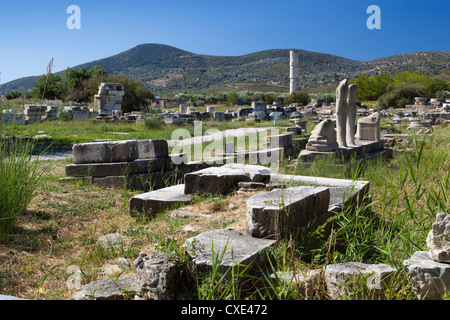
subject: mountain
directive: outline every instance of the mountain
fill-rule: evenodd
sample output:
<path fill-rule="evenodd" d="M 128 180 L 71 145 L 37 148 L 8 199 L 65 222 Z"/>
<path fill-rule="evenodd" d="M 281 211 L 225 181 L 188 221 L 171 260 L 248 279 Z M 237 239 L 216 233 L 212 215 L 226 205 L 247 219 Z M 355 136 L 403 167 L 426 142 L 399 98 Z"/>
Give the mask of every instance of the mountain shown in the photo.
<path fill-rule="evenodd" d="M 156 93 L 162 94 L 170 92 L 189 91 L 197 91 L 219 87 L 223 89 L 238 84 L 253 88 L 266 87 L 287 91 L 289 86 L 289 49 L 279 49 L 267 50 L 239 56 L 217 56 L 197 54 L 166 45 L 156 44 L 142 44 L 131 49 L 110 57 L 75 66 L 74 69 L 89 68 L 95 65 L 101 65 L 110 75 L 121 73 L 131 77 L 139 79 L 144 82 L 147 88 Z M 385 72 L 393 74 L 406 71 L 416 71 L 428 74 L 439 74 L 441 70 L 450 70 L 450 51 L 432 51 L 409 53 L 367 61 L 359 61 L 328 54 L 299 50 L 299 82 L 302 89 L 318 87 L 336 83 L 345 78 L 351 79 L 362 74 L 373 75 L 381 72 Z M 0 86 L 0 92 L 7 92 L 11 90 L 26 90 L 32 87 L 38 77 L 26 77 L 9 82 Z"/>

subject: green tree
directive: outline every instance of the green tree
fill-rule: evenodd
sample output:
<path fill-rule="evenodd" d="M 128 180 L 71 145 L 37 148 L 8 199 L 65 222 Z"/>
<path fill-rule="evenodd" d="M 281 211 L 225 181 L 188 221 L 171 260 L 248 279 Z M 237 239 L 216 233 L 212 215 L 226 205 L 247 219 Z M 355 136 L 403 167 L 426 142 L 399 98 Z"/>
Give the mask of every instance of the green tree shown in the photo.
<path fill-rule="evenodd" d="M 103 77 L 107 76 L 107 71 L 102 68 L 102 67 L 98 65 L 94 65 L 89 71 L 90 78 L 91 77 Z"/>
<path fill-rule="evenodd" d="M 104 81 L 107 75 L 106 71 L 100 66 L 97 65 L 88 70 L 84 68 L 79 70 L 71 69 L 65 70 L 64 75 L 64 79 L 66 83 L 67 87 L 67 95 L 66 100 L 80 102 L 92 102 L 95 94 L 98 89 L 99 84 Z"/>
<path fill-rule="evenodd" d="M 264 95 L 264 99 L 267 105 L 272 105 L 277 99 L 276 95 L 273 93 L 267 93 Z"/>
<path fill-rule="evenodd" d="M 437 76 L 435 77 L 431 77 L 431 82 L 428 87 L 427 90 L 427 96 L 431 98 L 436 97 L 436 98 L 440 98 L 440 94 L 444 91 L 450 91 L 450 81 L 442 77 Z"/>
<path fill-rule="evenodd" d="M 23 92 L 22 92 L 18 90 L 11 90 L 11 91 L 5 94 L 4 96 L 7 100 L 11 100 L 15 99 L 20 98 L 23 96 Z"/>
<path fill-rule="evenodd" d="M 67 89 L 66 85 L 60 76 L 56 74 L 48 73 L 50 74 L 44 74 L 38 78 L 32 90 L 32 96 L 38 99 L 59 100 L 63 100 L 67 93 Z"/>
<path fill-rule="evenodd" d="M 239 97 L 236 91 L 231 91 L 233 92 L 228 93 L 226 99 L 228 104 L 231 105 L 236 105 L 238 102 Z"/>
<path fill-rule="evenodd" d="M 418 72 L 413 72 L 407 71 L 396 75 L 393 79 L 394 80 L 394 84 L 396 87 L 402 84 L 410 86 L 411 85 L 420 85 L 425 87 L 429 87 L 432 83 L 431 78 L 427 76 Z"/>
<path fill-rule="evenodd" d="M 375 76 L 366 76 L 362 74 L 357 78 L 351 80 L 348 84 L 357 84 L 357 99 L 361 101 L 374 101 L 387 92 L 388 88 L 394 81 L 392 77 L 385 73 L 380 74 Z"/>

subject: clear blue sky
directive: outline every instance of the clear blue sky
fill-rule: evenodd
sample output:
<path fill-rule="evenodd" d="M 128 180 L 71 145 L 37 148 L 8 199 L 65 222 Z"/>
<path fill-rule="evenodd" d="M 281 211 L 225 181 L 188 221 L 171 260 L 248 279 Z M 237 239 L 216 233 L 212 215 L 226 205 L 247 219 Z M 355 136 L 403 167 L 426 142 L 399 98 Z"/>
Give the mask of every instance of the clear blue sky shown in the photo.
<path fill-rule="evenodd" d="M 120 0 L 68 0 L 37 1 L 23 0 L 1 0 L 0 7 L 1 46 L 0 51 L 0 84 L 22 77 L 44 74 L 50 59 L 54 58 L 55 72 L 84 63 L 110 56 L 144 43 L 162 43 L 199 54 L 220 55 L 240 55 L 268 49 L 283 49 L 294 48 L 336 55 L 357 60 L 369 60 L 408 52 L 438 50 L 450 50 L 450 0 L 369 0 L 164 0 Z M 81 30 L 69 30 L 65 24 L 70 15 L 66 12 L 69 5 L 78 5 L 81 10 Z M 381 8 L 381 30 L 369 30 L 365 24 L 370 15 L 366 11 L 371 4 Z"/>

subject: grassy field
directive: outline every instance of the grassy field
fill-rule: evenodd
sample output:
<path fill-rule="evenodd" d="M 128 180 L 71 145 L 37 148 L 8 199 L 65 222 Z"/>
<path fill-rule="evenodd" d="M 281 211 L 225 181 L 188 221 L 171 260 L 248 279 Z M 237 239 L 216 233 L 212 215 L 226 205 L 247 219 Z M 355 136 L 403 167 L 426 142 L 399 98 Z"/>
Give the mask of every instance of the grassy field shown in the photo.
<path fill-rule="evenodd" d="M 167 125 L 162 122 L 160 125 L 156 125 L 143 123 L 111 122 L 103 122 L 93 119 L 86 121 L 64 121 L 60 120 L 52 121 L 48 121 L 27 125 L 10 125 L 0 127 L 0 135 L 7 137 L 29 137 L 47 135 L 42 140 L 46 139 L 45 143 L 52 143 L 56 145 L 70 145 L 76 143 L 82 143 L 102 139 L 123 140 L 172 139 L 172 134 L 174 130 L 181 128 L 187 129 L 194 136 L 193 126 L 189 126 Z M 203 131 L 210 129 L 215 129 L 220 130 L 257 127 L 277 127 L 281 128 L 293 126 L 288 120 L 280 120 L 276 126 L 273 121 L 257 122 L 249 121 L 229 122 L 231 121 L 217 122 L 211 120 L 202 121 Z M 216 109 L 219 110 L 227 110 L 231 108 L 223 106 Z"/>
<path fill-rule="evenodd" d="M 72 182 L 63 182 L 57 179 L 64 176 L 64 166 L 73 162 L 69 159 L 51 162 L 51 169 L 38 186 L 34 197 L 9 232 L 0 238 L 0 294 L 12 295 L 27 299 L 50 300 L 68 300 L 76 290 L 68 290 L 66 283 L 68 277 L 67 268 L 72 265 L 81 267 L 83 284 L 112 277 L 104 273 L 103 266 L 119 257 L 127 258 L 131 267 L 122 269 L 123 274 L 133 273 L 133 262 L 141 252 L 148 253 L 158 251 L 168 252 L 184 258 L 183 245 L 186 239 L 201 232 L 218 228 L 233 227 L 245 233 L 246 201 L 252 194 L 234 194 L 228 197 L 213 195 L 196 197 L 187 210 L 206 214 L 209 218 L 168 218 L 172 210 L 167 210 L 151 220 L 145 217 L 131 217 L 128 212 L 128 200 L 141 191 L 104 188 Z M 388 161 L 382 160 L 369 161 L 362 165 L 354 163 L 344 167 L 330 160 L 324 160 L 308 167 L 287 161 L 281 167 L 283 173 L 348 179 L 355 178 L 371 181 L 371 215 L 362 210 L 350 218 L 340 214 L 331 222 L 340 227 L 331 236 L 315 230 L 305 235 L 303 241 L 281 241 L 275 249 L 277 260 L 274 264 L 278 270 L 318 270 L 330 263 L 357 261 L 372 263 L 386 263 L 398 267 L 416 251 L 426 250 L 425 240 L 437 212 L 449 213 L 450 161 L 450 127 L 436 127 L 432 135 L 406 139 L 394 147 L 394 158 Z M 72 143 L 89 141 L 95 139 L 170 139 L 172 127 L 164 126 L 156 130 L 149 130 L 145 125 L 84 122 L 84 123 L 56 121 L 32 126 L 16 126 L 14 135 L 31 136 L 42 130 L 51 137 Z M 399 277 L 386 298 L 399 300 L 416 299 L 407 280 Z M 120 231 L 126 238 L 126 245 L 117 249 L 103 250 L 96 243 L 100 236 Z M 193 298 L 213 298 L 221 296 L 230 287 L 224 284 L 213 292 L 206 284 L 192 287 Z M 301 293 L 278 286 L 274 296 L 264 296 L 269 299 L 284 298 L 302 298 Z M 205 123 L 206 127 L 222 129 L 262 124 L 230 123 L 215 126 L 211 123 Z M 327 299 L 319 285 L 314 292 L 314 299 Z M 12 135 L 9 128 L 2 131 L 3 135 Z M 248 299 L 259 299 L 260 295 L 254 294 Z M 225 298 L 237 297 L 227 294 Z"/>

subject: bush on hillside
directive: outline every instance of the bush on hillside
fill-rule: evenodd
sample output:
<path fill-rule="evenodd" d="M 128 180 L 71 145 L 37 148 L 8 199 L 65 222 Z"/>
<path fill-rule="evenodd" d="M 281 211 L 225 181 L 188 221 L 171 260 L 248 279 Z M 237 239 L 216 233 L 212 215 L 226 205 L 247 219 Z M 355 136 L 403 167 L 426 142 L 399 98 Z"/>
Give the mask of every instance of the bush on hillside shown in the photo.
<path fill-rule="evenodd" d="M 415 103 L 414 98 L 421 96 L 427 96 L 426 94 L 427 90 L 425 86 L 421 85 L 408 85 L 402 84 L 397 86 L 391 90 L 381 96 L 378 100 L 378 105 L 380 109 L 395 108 L 403 108 L 407 105 L 411 105 Z"/>
<path fill-rule="evenodd" d="M 297 91 L 295 92 L 294 92 L 285 98 L 284 99 L 284 104 L 287 105 L 294 103 L 300 103 L 304 105 L 306 105 L 311 101 L 309 93 L 305 91 Z"/>

